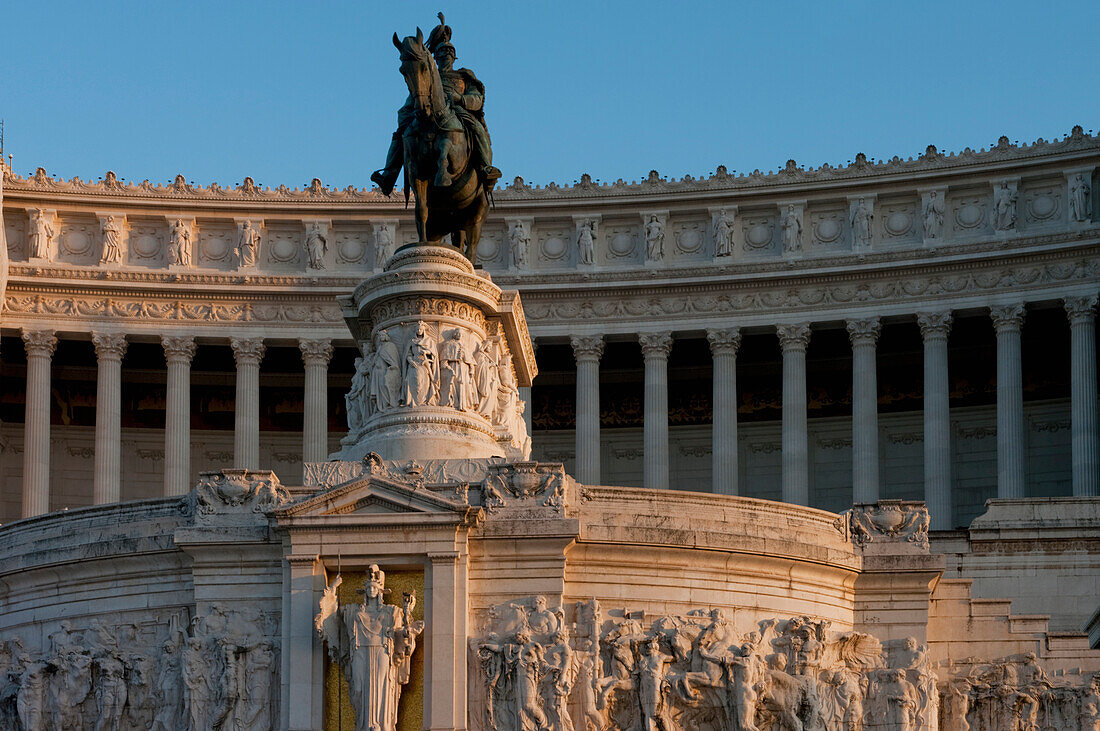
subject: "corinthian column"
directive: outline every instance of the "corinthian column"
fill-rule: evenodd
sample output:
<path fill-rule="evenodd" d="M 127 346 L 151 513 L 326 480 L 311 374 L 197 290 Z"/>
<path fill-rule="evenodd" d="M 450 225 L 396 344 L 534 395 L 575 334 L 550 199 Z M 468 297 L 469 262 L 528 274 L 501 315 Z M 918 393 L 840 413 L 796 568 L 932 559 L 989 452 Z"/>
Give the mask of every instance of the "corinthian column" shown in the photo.
<path fill-rule="evenodd" d="M 196 348 L 194 339 L 189 336 L 162 336 L 161 340 L 165 353 L 167 365 L 167 379 L 165 449 L 164 496 L 169 497 L 187 493 L 190 488 L 190 367 Z"/>
<path fill-rule="evenodd" d="M 262 337 L 253 338 L 231 338 L 231 344 L 237 368 L 236 377 L 234 450 L 234 468 L 253 470 L 258 468 L 259 458 L 259 377 L 260 365 L 265 349 Z"/>
<path fill-rule="evenodd" d="M 739 328 L 707 329 L 707 336 L 713 359 L 712 395 L 712 491 L 717 494 L 737 495 L 738 491 L 737 391 L 736 386 L 736 356 L 741 338 Z"/>
<path fill-rule="evenodd" d="M 600 483 L 600 435 L 599 362 L 604 346 L 602 336 L 573 336 L 571 341 L 577 364 L 576 397 L 576 480 L 583 484 L 595 485 Z"/>
<path fill-rule="evenodd" d="M 1025 465 L 1026 455 L 1022 387 L 1021 342 L 1021 328 L 1025 312 L 1023 303 L 990 307 L 991 315 L 997 335 L 997 374 L 996 378 L 997 396 L 998 498 L 1022 498 L 1026 496 Z"/>
<path fill-rule="evenodd" d="M 1098 453 L 1097 371 L 1095 339 L 1095 308 L 1098 300 L 1097 295 L 1067 298 L 1064 302 L 1071 328 L 1071 401 L 1072 487 L 1074 496 L 1100 496 L 1100 457 Z"/>
<path fill-rule="evenodd" d="M 121 466 L 120 433 L 121 391 L 121 360 L 126 350 L 127 343 L 125 334 L 93 332 L 92 337 L 98 360 L 93 486 L 93 503 L 97 505 L 118 502 L 120 498 Z"/>
<path fill-rule="evenodd" d="M 51 360 L 57 344 L 56 333 L 51 330 L 23 330 L 22 334 L 27 356 L 26 409 L 25 413 L 22 518 L 31 517 L 49 512 L 50 422 L 50 396 Z"/>
<path fill-rule="evenodd" d="M 782 421 L 782 499 L 786 502 L 802 505 L 809 505 L 808 425 L 807 420 L 806 372 L 806 351 L 811 333 L 809 323 L 796 323 L 776 326 L 783 354 Z"/>
<path fill-rule="evenodd" d="M 877 406 L 877 378 L 876 345 L 881 329 L 879 318 L 848 321 L 847 327 L 853 351 L 853 402 L 852 406 L 853 422 L 853 503 L 870 503 L 879 501 L 879 468 Z"/>
<path fill-rule="evenodd" d="M 947 340 L 952 320 L 951 311 L 918 313 L 917 317 L 924 343 L 924 469 L 925 501 L 930 514 L 932 528 L 938 530 L 953 528 L 952 512 L 950 446 L 950 423 Z"/>
<path fill-rule="evenodd" d="M 667 361 L 672 345 L 671 333 L 666 332 L 640 334 L 639 339 L 645 362 L 643 470 L 644 468 L 644 486 L 653 489 L 668 489 L 669 483 L 668 402 L 667 371 Z"/>
<path fill-rule="evenodd" d="M 324 461 L 328 455 L 327 370 L 333 351 L 331 340 L 325 339 L 312 340 L 299 339 L 299 347 L 303 358 L 305 374 L 304 387 L 303 462 L 315 462 Z"/>

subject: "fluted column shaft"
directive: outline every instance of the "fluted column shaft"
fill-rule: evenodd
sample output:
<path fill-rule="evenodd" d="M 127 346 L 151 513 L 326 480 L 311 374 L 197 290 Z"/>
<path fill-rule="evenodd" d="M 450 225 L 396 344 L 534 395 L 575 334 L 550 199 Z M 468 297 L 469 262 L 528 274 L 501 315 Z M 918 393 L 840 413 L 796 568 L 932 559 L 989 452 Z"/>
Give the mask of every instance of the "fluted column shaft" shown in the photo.
<path fill-rule="evenodd" d="M 810 336 L 810 326 L 806 322 L 776 326 L 783 354 L 782 419 L 782 499 L 786 502 L 802 505 L 809 505 L 809 466 L 806 379 L 806 351 Z"/>
<path fill-rule="evenodd" d="M 333 351 L 331 340 L 325 339 L 314 340 L 300 339 L 299 344 L 304 366 L 303 463 L 324 461 L 328 454 L 328 367 Z"/>
<path fill-rule="evenodd" d="M 707 329 L 707 338 L 711 349 L 713 365 L 712 388 L 712 491 L 717 494 L 737 495 L 738 491 L 737 391 L 736 386 L 736 355 L 741 339 L 739 328 Z"/>
<path fill-rule="evenodd" d="M 524 387 L 522 386 L 518 388 L 520 398 L 525 404 L 523 414 L 523 418 L 529 439 L 533 438 L 533 387 L 529 386 Z M 536 340 L 532 339 L 533 349 L 537 356 L 538 344 Z"/>
<path fill-rule="evenodd" d="M 187 336 L 162 336 L 161 340 L 165 353 L 167 365 L 167 378 L 165 448 L 164 494 L 167 497 L 185 494 L 190 490 L 190 367 L 196 348 L 194 338 Z"/>
<path fill-rule="evenodd" d="M 93 488 L 93 503 L 97 505 L 118 502 L 121 496 L 121 361 L 127 347 L 126 336 L 122 334 L 94 332 L 92 337 L 98 359 Z"/>
<path fill-rule="evenodd" d="M 643 484 L 648 489 L 668 489 L 669 485 L 668 391 L 667 376 L 667 362 L 672 344 L 671 333 L 667 332 L 639 334 L 645 365 L 643 464 Z"/>
<path fill-rule="evenodd" d="M 924 343 L 924 469 L 925 501 L 930 514 L 932 528 L 938 530 L 951 529 L 953 525 L 950 449 L 950 420 L 948 366 L 948 336 L 953 315 L 949 312 L 918 313 L 918 321 Z"/>
<path fill-rule="evenodd" d="M 23 330 L 22 337 L 25 345 L 27 361 L 26 408 L 25 414 L 22 518 L 31 517 L 49 512 L 50 460 L 50 398 L 51 360 L 57 344 L 56 334 L 53 330 L 33 331 Z"/>
<path fill-rule="evenodd" d="M 852 387 L 853 503 L 876 503 L 880 497 L 879 472 L 879 449 L 877 407 L 877 374 L 876 343 L 882 328 L 878 317 L 846 322 L 853 351 L 853 380 Z"/>
<path fill-rule="evenodd" d="M 254 338 L 232 338 L 231 344 L 236 364 L 236 383 L 234 449 L 234 468 L 254 470 L 259 467 L 259 378 L 260 366 L 265 350 L 262 337 Z"/>
<path fill-rule="evenodd" d="M 571 341 L 577 364 L 576 397 L 576 478 L 580 483 L 593 485 L 600 483 L 600 414 L 599 391 L 599 362 L 604 347 L 602 336 L 573 337 Z"/>
<path fill-rule="evenodd" d="M 1095 337 L 1095 308 L 1097 304 L 1097 295 L 1083 297 L 1067 298 L 1065 304 L 1071 327 L 1071 409 L 1072 473 L 1072 489 L 1075 496 L 1100 496 L 1100 453 L 1098 449 L 1097 371 Z"/>
<path fill-rule="evenodd" d="M 1023 400 L 1021 352 L 1021 331 L 1025 310 L 1022 304 L 990 307 L 997 338 L 997 441 L 998 467 L 997 498 L 1026 498 L 1026 453 Z"/>

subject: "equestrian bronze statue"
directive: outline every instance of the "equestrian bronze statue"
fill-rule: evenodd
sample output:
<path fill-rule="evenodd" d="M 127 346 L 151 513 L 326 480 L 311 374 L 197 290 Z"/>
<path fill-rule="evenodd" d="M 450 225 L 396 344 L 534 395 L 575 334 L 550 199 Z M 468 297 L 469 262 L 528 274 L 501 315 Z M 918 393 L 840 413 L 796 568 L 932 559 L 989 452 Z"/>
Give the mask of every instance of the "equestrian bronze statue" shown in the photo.
<path fill-rule="evenodd" d="M 400 55 L 400 70 L 409 89 L 409 96 L 398 113 L 398 129 L 394 133 L 384 167 L 370 176 L 385 196 L 391 194 L 399 172 L 403 169 L 406 206 L 411 188 L 414 197 L 417 231 L 421 242 L 439 242 L 445 234 L 451 234 L 451 241 L 473 263 L 483 223 L 488 211 L 493 187 L 502 174 L 492 164 L 491 145 L 483 114 L 485 87 L 469 69 L 454 69 L 455 49 L 451 42 L 451 30 L 439 13 L 440 23 L 425 40 L 419 27 L 416 35 L 399 39 L 394 33 L 393 42 Z"/>

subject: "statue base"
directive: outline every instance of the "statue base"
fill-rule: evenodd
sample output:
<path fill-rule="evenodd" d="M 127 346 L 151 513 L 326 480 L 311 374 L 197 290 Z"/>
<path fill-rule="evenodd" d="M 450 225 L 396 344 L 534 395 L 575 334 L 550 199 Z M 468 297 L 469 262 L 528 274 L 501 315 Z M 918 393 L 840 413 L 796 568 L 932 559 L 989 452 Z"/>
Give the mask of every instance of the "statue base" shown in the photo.
<path fill-rule="evenodd" d="M 344 317 L 364 356 L 357 361 L 357 374 L 348 397 L 349 431 L 332 460 L 356 461 L 373 452 L 388 460 L 481 459 L 495 457 L 521 461 L 529 458 L 530 447 L 517 388 L 529 385 L 537 370 L 532 345 L 517 292 L 499 289 L 484 270 L 477 270 L 458 250 L 445 245 L 421 243 L 403 247 L 390 258 L 382 272 L 364 280 L 351 295 L 339 298 Z"/>

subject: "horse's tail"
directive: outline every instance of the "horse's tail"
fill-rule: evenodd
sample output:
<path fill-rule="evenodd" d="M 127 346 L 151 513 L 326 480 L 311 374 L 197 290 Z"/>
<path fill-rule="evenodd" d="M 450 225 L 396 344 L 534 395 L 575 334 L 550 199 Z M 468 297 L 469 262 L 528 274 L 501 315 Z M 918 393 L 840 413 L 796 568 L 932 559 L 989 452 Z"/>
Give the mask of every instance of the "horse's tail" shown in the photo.
<path fill-rule="evenodd" d="M 410 197 L 410 186 L 407 166 L 403 166 L 403 188 L 405 205 L 405 209 L 408 209 Z"/>

